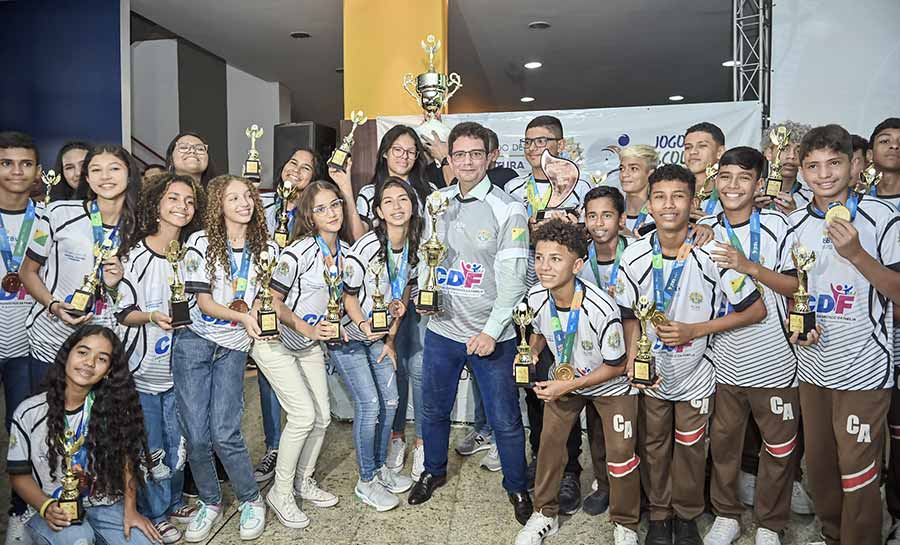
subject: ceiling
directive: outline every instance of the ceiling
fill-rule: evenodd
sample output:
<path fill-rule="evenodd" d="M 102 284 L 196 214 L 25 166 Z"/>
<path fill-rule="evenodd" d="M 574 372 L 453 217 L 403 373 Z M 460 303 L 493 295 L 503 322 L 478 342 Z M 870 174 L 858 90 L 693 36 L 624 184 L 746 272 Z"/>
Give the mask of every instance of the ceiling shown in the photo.
<path fill-rule="evenodd" d="M 731 99 L 731 72 L 720 64 L 731 56 L 731 1 L 721 0 L 557 0 L 449 0 L 448 65 L 461 76 L 463 87 L 450 102 L 450 112 L 535 110 L 663 104 L 671 94 L 683 95 L 686 102 L 717 102 Z M 293 121 L 311 120 L 335 127 L 343 112 L 342 67 L 342 0 L 131 0 L 132 10 L 226 60 L 230 64 L 266 80 L 282 82 L 291 90 Z M 549 21 L 551 28 L 539 31 L 528 30 L 529 21 Z M 542 61 L 543 68 L 527 71 L 521 65 L 530 60 Z M 289 37 L 291 31 L 308 31 L 313 37 L 299 40 Z M 537 99 L 526 105 L 518 98 L 528 95 Z"/>

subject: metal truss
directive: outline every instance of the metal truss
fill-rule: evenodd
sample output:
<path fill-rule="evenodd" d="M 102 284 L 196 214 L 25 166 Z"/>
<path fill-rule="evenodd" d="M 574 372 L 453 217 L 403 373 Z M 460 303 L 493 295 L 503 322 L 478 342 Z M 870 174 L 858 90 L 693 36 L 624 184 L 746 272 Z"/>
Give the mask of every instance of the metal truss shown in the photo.
<path fill-rule="evenodd" d="M 762 105 L 763 127 L 769 127 L 771 80 L 771 60 L 772 0 L 733 0 L 733 78 L 733 101 L 760 101 Z"/>

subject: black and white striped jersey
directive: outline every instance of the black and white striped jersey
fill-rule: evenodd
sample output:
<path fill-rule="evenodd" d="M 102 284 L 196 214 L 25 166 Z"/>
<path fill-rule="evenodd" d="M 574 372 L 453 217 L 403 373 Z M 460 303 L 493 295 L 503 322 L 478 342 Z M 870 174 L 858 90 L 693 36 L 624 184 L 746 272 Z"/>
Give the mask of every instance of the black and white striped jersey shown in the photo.
<path fill-rule="evenodd" d="M 29 345 L 25 327 L 30 308 L 35 302 L 22 284 L 16 292 L 8 292 L 0 287 L 0 317 L 4 326 L 4 334 L 0 336 L 0 360 L 29 356 Z M 21 210 L 0 210 L 10 250 L 14 250 L 21 232 L 25 216 L 25 209 Z M 30 241 L 39 223 L 38 219 L 43 213 L 43 203 L 35 205 L 35 218 L 28 232 L 23 235 Z M 0 278 L 4 277 L 8 271 L 4 260 L 0 260 Z"/>

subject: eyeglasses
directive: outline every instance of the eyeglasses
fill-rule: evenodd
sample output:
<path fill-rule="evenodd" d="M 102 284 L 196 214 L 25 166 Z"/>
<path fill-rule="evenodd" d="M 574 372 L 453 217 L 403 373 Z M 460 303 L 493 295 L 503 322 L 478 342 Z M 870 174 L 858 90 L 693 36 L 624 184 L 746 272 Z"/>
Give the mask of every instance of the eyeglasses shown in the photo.
<path fill-rule="evenodd" d="M 549 142 L 553 142 L 558 141 L 563 139 L 561 138 L 538 137 L 534 138 L 524 138 L 520 140 L 520 142 L 525 150 L 533 145 L 538 148 L 545 148 Z"/>
<path fill-rule="evenodd" d="M 209 146 L 204 143 L 191 145 L 192 144 L 179 144 L 176 149 L 179 153 L 187 155 L 188 154 L 193 153 L 197 155 L 206 155 L 208 151 Z"/>
<path fill-rule="evenodd" d="M 327 205 L 320 205 L 312 208 L 313 214 L 318 215 L 323 215 L 330 210 L 331 211 L 336 211 L 342 208 L 343 203 L 343 199 L 338 198 L 333 201 Z"/>
<path fill-rule="evenodd" d="M 412 159 L 416 159 L 419 153 L 417 150 L 408 150 L 398 146 L 391 146 L 390 150 L 393 157 L 398 159 L 406 157 Z"/>
<path fill-rule="evenodd" d="M 459 151 L 452 152 L 450 155 L 453 161 L 459 162 L 465 160 L 466 156 L 470 157 L 474 161 L 479 161 L 484 160 L 487 154 L 486 150 L 480 149 L 479 150 Z"/>

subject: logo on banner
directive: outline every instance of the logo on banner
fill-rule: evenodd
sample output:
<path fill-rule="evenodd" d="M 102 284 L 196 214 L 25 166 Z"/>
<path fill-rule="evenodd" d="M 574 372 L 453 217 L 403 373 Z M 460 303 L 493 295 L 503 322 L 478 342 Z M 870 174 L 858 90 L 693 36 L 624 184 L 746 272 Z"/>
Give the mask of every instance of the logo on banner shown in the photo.
<path fill-rule="evenodd" d="M 484 275 L 484 266 L 479 263 L 468 263 L 461 260 L 459 268 L 455 268 L 447 269 L 443 267 L 437 267 L 437 280 L 439 285 L 446 288 L 448 292 L 465 297 L 477 297 L 484 294 L 484 289 L 480 288 Z"/>

